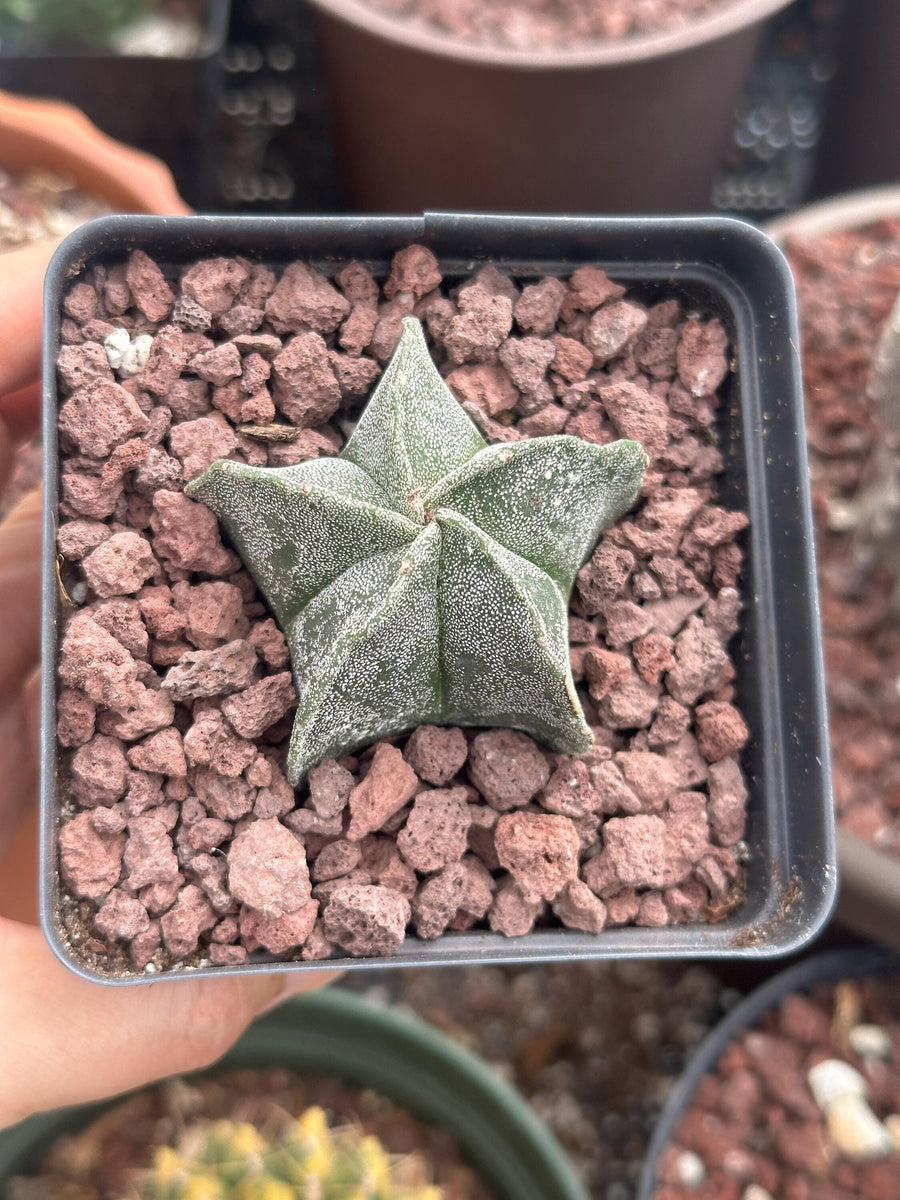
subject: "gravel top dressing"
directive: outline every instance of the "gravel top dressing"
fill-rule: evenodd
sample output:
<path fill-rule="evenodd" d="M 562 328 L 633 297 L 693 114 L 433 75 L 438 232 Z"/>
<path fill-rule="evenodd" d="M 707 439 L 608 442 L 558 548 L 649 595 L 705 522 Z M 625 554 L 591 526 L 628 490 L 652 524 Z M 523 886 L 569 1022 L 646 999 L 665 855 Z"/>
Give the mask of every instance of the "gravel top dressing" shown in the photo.
<path fill-rule="evenodd" d="M 609 0 L 599 3 L 594 0 L 367 0 L 373 6 L 393 15 L 400 15 L 468 42 L 525 50 L 554 49 L 583 46 L 592 42 L 681 29 L 716 8 L 725 6 L 735 0 Z"/>
<path fill-rule="evenodd" d="M 61 474 L 58 543 L 66 606 L 59 651 L 58 738 L 62 746 L 59 921 L 74 957 L 108 974 L 163 971 L 178 966 L 238 965 L 254 958 L 392 955 L 410 933 L 424 939 L 484 927 L 511 937 L 553 924 L 593 932 L 630 923 L 657 926 L 716 919 L 741 902 L 747 791 L 739 757 L 750 733 L 734 702 L 735 665 L 727 648 L 740 619 L 741 534 L 748 518 L 715 502 L 722 460 L 715 433 L 719 390 L 729 371 L 729 341 L 720 321 L 667 299 L 647 306 L 594 266 L 520 285 L 491 264 L 464 280 L 443 279 L 431 251 L 414 245 L 396 254 L 388 279 L 376 280 L 361 263 L 340 264 L 331 279 L 297 261 L 278 273 L 240 258 L 208 259 L 171 273 L 138 250 L 116 265 L 88 267 L 65 293 L 59 357 Z M 423 727 L 338 760 L 321 761 L 295 794 L 283 774 L 295 696 L 285 640 L 209 508 L 186 497 L 183 486 L 222 456 L 258 465 L 285 465 L 340 451 L 412 312 L 423 320 L 432 354 L 454 393 L 490 443 L 564 432 L 601 444 L 626 436 L 640 440 L 651 460 L 638 505 L 604 536 L 579 575 L 569 612 L 573 677 L 596 743 L 582 758 L 554 754 L 518 731 Z"/>
<path fill-rule="evenodd" d="M 881 848 L 900 854 L 900 695 L 895 682 L 900 674 L 900 620 L 891 599 L 898 582 L 886 564 L 862 565 L 854 552 L 852 530 L 840 530 L 835 515 L 854 494 L 879 431 L 865 389 L 877 338 L 900 288 L 900 221 L 890 220 L 864 230 L 847 231 L 813 239 L 793 238 L 786 247 L 797 282 L 801 323 L 811 474 L 818 543 L 819 573 L 838 821 L 848 832 Z"/>
<path fill-rule="evenodd" d="M 741 995 L 722 985 L 715 969 L 707 965 L 642 962 L 564 963 L 532 967 L 474 967 L 365 973 L 347 977 L 347 985 L 370 996 L 409 1008 L 486 1059 L 506 1079 L 520 1089 L 565 1148 L 593 1200 L 632 1200 L 657 1118 L 672 1086 L 702 1039 Z"/>
<path fill-rule="evenodd" d="M 900 978 L 896 976 L 818 986 L 809 996 L 793 993 L 755 1029 L 742 1035 L 721 1055 L 716 1071 L 704 1077 L 656 1169 L 660 1183 L 653 1200 L 890 1200 L 900 1194 Z"/>
<path fill-rule="evenodd" d="M 42 1156 L 31 1175 L 14 1178 L 3 1192 L 4 1200 L 57 1200 L 64 1195 L 84 1200 L 120 1200 L 138 1196 L 136 1183 L 150 1170 L 157 1148 L 176 1145 L 185 1128 L 224 1120 L 252 1125 L 268 1138 L 311 1105 L 323 1107 L 335 1127 L 351 1125 L 367 1136 L 376 1136 L 391 1156 L 408 1161 L 408 1178 L 417 1178 L 416 1164 L 424 1159 L 430 1165 L 429 1177 L 443 1188 L 442 1200 L 491 1200 L 492 1194 L 465 1161 L 460 1147 L 448 1132 L 415 1120 L 409 1113 L 373 1091 L 353 1088 L 334 1078 L 296 1075 L 289 1071 L 272 1067 L 226 1071 L 206 1078 L 170 1080 L 146 1089 L 110 1109 L 79 1132 L 62 1138 Z"/>

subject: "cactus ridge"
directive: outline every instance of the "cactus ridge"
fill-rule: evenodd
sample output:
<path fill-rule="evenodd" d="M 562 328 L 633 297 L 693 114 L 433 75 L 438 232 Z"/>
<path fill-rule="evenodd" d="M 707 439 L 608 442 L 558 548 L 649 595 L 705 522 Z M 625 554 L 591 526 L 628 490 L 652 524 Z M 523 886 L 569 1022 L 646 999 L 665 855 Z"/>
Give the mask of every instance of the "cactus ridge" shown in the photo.
<path fill-rule="evenodd" d="M 315 762 L 424 723 L 519 727 L 564 753 L 584 753 L 593 741 L 575 692 L 569 664 L 567 608 L 575 576 L 604 530 L 635 502 L 648 459 L 639 443 L 625 439 L 601 447 L 567 434 L 488 446 L 447 387 L 431 359 L 419 321 L 406 317 L 400 342 L 340 457 L 268 469 L 220 459 L 188 485 L 187 492 L 213 509 L 268 600 L 288 642 L 299 701 L 288 752 L 288 777 L 295 786 Z"/>

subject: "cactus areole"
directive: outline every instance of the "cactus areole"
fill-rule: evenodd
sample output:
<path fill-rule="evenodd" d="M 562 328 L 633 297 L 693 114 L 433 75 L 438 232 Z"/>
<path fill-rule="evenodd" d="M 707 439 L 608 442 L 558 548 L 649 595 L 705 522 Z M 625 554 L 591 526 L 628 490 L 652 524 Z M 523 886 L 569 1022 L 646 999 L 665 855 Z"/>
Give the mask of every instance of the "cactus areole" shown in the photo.
<path fill-rule="evenodd" d="M 287 757 L 287 776 L 295 787 L 317 761 L 426 723 L 517 728 L 536 736 L 557 751 L 575 754 L 587 751 L 593 741 L 574 687 L 568 655 L 568 601 L 577 571 L 592 551 L 601 532 L 628 510 L 638 495 L 648 458 L 637 441 L 621 440 L 601 447 L 567 435 L 488 445 L 445 384 L 431 358 L 418 320 L 405 318 L 400 342 L 340 456 L 267 469 L 221 459 L 188 485 L 187 493 L 212 508 L 267 599 L 288 641 L 299 700 Z"/>

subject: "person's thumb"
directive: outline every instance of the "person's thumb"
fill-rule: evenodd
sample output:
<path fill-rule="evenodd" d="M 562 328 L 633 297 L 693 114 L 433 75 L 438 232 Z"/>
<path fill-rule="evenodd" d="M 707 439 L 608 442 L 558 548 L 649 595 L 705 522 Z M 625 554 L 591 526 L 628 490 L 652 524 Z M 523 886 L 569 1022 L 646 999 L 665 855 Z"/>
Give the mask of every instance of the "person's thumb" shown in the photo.
<path fill-rule="evenodd" d="M 231 1046 L 254 1017 L 285 995 L 285 978 L 277 975 L 251 975 L 117 987 L 89 983 L 68 970 L 56 959 L 39 930 L 0 920 L 0 1125 L 7 1125 L 42 1110 L 109 1097 L 168 1075 L 195 1070 L 213 1063 Z M 291 978 L 289 993 L 319 987 L 335 976 L 325 970 Z"/>

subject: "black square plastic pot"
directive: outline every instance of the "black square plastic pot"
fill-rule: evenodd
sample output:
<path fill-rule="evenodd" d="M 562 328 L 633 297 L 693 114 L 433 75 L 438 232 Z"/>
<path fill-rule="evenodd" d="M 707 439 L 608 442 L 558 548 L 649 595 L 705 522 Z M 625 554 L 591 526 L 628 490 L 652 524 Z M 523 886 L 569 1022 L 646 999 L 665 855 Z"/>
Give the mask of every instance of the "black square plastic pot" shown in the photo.
<path fill-rule="evenodd" d="M 211 189 L 215 176 L 212 154 L 222 79 L 222 57 L 228 30 L 231 0 L 206 0 L 202 17 L 202 33 L 197 52 L 190 56 L 125 55 L 112 50 L 80 48 L 69 51 L 29 47 L 21 51 L 12 46 L 0 48 L 0 87 L 16 93 L 51 97 L 68 101 L 84 112 L 97 126 L 112 137 L 158 156 L 171 168 L 180 191 L 193 207 L 211 206 L 214 198 Z"/>
<path fill-rule="evenodd" d="M 56 363 L 63 289 L 87 265 L 118 261 L 137 246 L 171 268 L 205 256 L 238 254 L 277 266 L 302 257 L 330 275 L 347 259 L 363 259 L 376 275 L 386 277 L 393 253 L 415 241 L 434 251 L 446 278 L 466 278 L 490 259 L 524 282 L 547 274 L 567 275 L 584 263 L 596 264 L 648 301 L 673 296 L 723 319 L 736 361 L 721 408 L 720 435 L 725 467 L 720 483 L 721 501 L 750 515 L 743 583 L 744 615 L 735 650 L 737 701 L 752 732 L 743 760 L 750 790 L 746 900 L 719 924 L 615 928 L 596 935 L 567 929 L 539 930 L 519 939 L 488 932 L 450 933 L 432 942 L 408 938 L 393 958 L 329 959 L 328 966 L 352 968 L 620 958 L 758 958 L 790 953 L 814 937 L 828 919 L 836 891 L 836 857 L 828 739 L 793 281 L 785 259 L 770 240 L 749 224 L 722 218 L 573 218 L 427 214 L 423 217 L 268 217 L 106 217 L 80 228 L 63 243 L 50 266 L 45 292 L 44 371 L 45 537 L 43 568 L 42 920 L 47 937 L 62 960 L 88 978 L 119 984 L 160 979 L 161 974 L 103 975 L 84 967 L 67 943 L 58 921 L 56 669 L 60 621 L 56 549 L 58 484 Z M 206 974 L 317 969 L 321 963 L 283 962 L 258 953 L 244 966 L 203 969 Z M 181 967 L 161 977 L 197 975 Z"/>

